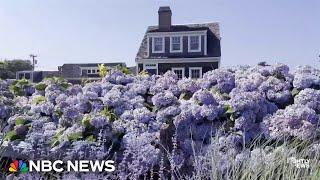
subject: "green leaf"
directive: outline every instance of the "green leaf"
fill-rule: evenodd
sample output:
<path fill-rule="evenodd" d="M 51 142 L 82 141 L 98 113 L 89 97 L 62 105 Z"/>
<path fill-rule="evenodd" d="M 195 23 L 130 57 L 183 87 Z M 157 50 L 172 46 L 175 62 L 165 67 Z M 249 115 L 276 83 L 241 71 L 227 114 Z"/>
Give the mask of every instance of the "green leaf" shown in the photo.
<path fill-rule="evenodd" d="M 296 89 L 298 88 L 293 88 L 293 90 L 291 92 L 292 96 L 297 96 L 295 95 L 299 94 L 300 90 Z"/>
<path fill-rule="evenodd" d="M 96 140 L 96 138 L 92 135 L 91 135 L 87 137 L 86 140 L 91 142 L 95 142 Z"/>
<path fill-rule="evenodd" d="M 106 76 L 108 72 L 107 66 L 106 68 L 104 64 L 100 64 L 99 66 L 98 64 L 99 72 L 99 76 L 102 78 Z"/>
<path fill-rule="evenodd" d="M 90 116 L 85 116 L 87 117 L 84 117 L 82 121 L 82 125 L 86 127 L 90 127 L 91 126 L 90 122 L 91 120 Z"/>
<path fill-rule="evenodd" d="M 152 105 L 146 102 L 143 103 L 145 107 L 149 109 L 151 111 L 153 111 L 155 106 Z"/>
<path fill-rule="evenodd" d="M 20 79 L 22 80 L 18 80 L 16 84 L 16 85 L 20 85 L 18 86 L 22 87 L 26 85 L 29 85 L 30 82 L 26 79 Z"/>
<path fill-rule="evenodd" d="M 189 100 L 192 96 L 194 94 L 190 93 L 182 93 L 179 97 L 179 99 Z"/>
<path fill-rule="evenodd" d="M 82 133 L 72 133 L 74 134 L 70 134 L 68 137 L 68 140 L 73 142 L 78 140 L 82 139 Z"/>
<path fill-rule="evenodd" d="M 54 112 L 54 114 L 58 116 L 59 117 L 60 117 L 64 114 L 63 113 L 61 109 L 56 109 Z"/>
<path fill-rule="evenodd" d="M 16 118 L 15 125 L 23 125 L 27 122 L 23 119 L 21 118 L 18 118 L 17 120 Z"/>
<path fill-rule="evenodd" d="M 62 88 L 62 90 L 66 90 L 69 86 L 69 84 L 67 83 L 61 83 L 60 85 Z"/>
<path fill-rule="evenodd" d="M 18 96 L 21 96 L 22 95 L 22 91 L 21 88 L 15 85 L 11 85 L 10 87 L 10 91 L 14 94 Z"/>
<path fill-rule="evenodd" d="M 40 91 L 44 91 L 47 86 L 47 85 L 43 83 L 40 83 L 36 85 L 35 88 L 36 90 Z"/>
<path fill-rule="evenodd" d="M 105 107 L 101 112 L 102 115 L 109 118 L 111 122 L 112 122 L 118 119 L 118 118 L 114 112 L 113 111 L 108 109 L 108 107 Z"/>
<path fill-rule="evenodd" d="M 15 141 L 13 140 L 19 139 L 19 137 L 16 133 L 15 130 L 11 130 L 13 131 L 10 131 L 5 135 L 4 140 Z"/>
<path fill-rule="evenodd" d="M 34 104 L 38 105 L 43 103 L 46 102 L 47 98 L 46 100 L 46 97 L 42 96 L 38 96 L 40 97 L 36 97 L 32 102 Z"/>
<path fill-rule="evenodd" d="M 57 139 L 56 139 L 51 143 L 51 147 L 54 147 L 60 144 L 60 141 Z"/>
<path fill-rule="evenodd" d="M 231 114 L 235 112 L 231 106 L 232 105 L 224 105 L 224 107 L 226 110 L 225 114 L 226 113 L 227 114 Z"/>

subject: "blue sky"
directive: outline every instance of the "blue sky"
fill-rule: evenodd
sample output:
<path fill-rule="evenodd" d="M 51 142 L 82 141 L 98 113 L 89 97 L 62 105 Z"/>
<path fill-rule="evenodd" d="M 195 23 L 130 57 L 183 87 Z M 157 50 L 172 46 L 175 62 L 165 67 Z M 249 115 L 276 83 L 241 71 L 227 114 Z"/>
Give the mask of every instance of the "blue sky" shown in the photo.
<path fill-rule="evenodd" d="M 306 64 L 319 67 L 320 41 L 320 0 L 314 0 L 303 1 L 299 0 L 185 0 L 44 0 L 0 0 L 0 59 L 29 58 L 30 52 L 39 55 L 39 69 L 53 70 L 64 63 L 91 62 L 110 62 L 123 61 L 130 65 L 134 65 L 134 59 L 147 26 L 157 24 L 158 18 L 157 9 L 162 5 L 170 5 L 173 12 L 173 24 L 210 22 L 219 22 L 221 31 L 222 59 L 221 65 L 226 66 L 242 64 L 254 64 L 260 61 L 266 61 L 270 63 L 279 62 L 287 63 L 292 67 L 302 64 Z"/>

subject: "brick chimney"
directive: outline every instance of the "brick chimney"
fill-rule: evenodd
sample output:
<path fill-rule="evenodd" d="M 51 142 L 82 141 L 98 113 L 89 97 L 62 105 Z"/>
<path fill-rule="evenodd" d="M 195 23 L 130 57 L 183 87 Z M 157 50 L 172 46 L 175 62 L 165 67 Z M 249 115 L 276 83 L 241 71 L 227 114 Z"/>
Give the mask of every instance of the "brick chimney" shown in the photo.
<path fill-rule="evenodd" d="M 169 6 L 163 6 L 165 7 L 160 7 L 158 11 L 159 17 L 159 29 L 162 30 L 170 30 L 171 24 L 171 18 L 172 14 L 171 10 Z"/>

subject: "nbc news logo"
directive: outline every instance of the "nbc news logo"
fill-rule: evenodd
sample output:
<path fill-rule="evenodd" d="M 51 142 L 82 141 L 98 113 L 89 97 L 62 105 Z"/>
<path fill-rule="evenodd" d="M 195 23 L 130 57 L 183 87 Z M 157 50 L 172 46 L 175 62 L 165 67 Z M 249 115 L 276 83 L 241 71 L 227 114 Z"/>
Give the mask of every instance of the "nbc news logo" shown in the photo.
<path fill-rule="evenodd" d="M 68 172 L 72 171 L 77 172 L 112 172 L 115 170 L 114 161 L 110 160 L 104 160 L 100 161 L 96 160 L 97 161 L 88 160 L 68 161 L 64 162 L 60 160 L 57 160 L 52 162 L 49 160 L 43 160 L 35 161 L 29 160 L 29 167 L 26 162 L 22 160 L 14 160 L 10 165 L 8 169 L 10 173 L 15 173 L 38 172 L 52 172 L 50 171 L 59 172 L 68 171 Z"/>

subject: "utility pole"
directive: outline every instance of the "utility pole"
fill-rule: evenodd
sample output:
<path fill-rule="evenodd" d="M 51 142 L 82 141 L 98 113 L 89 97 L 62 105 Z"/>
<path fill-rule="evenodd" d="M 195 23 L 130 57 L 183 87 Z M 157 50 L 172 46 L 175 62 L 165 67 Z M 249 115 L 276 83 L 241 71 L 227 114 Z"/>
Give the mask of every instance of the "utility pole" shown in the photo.
<path fill-rule="evenodd" d="M 34 72 L 35 68 L 35 64 L 37 64 L 37 60 L 35 59 L 37 56 L 38 55 L 30 54 L 30 56 L 32 59 L 32 69 Z"/>
<path fill-rule="evenodd" d="M 28 55 L 30 56 L 31 59 L 32 57 L 32 74 L 31 74 L 32 76 L 31 79 L 33 83 L 34 77 L 35 64 L 37 64 L 37 60 L 35 58 L 38 56 L 33 54 L 32 54 Z"/>

